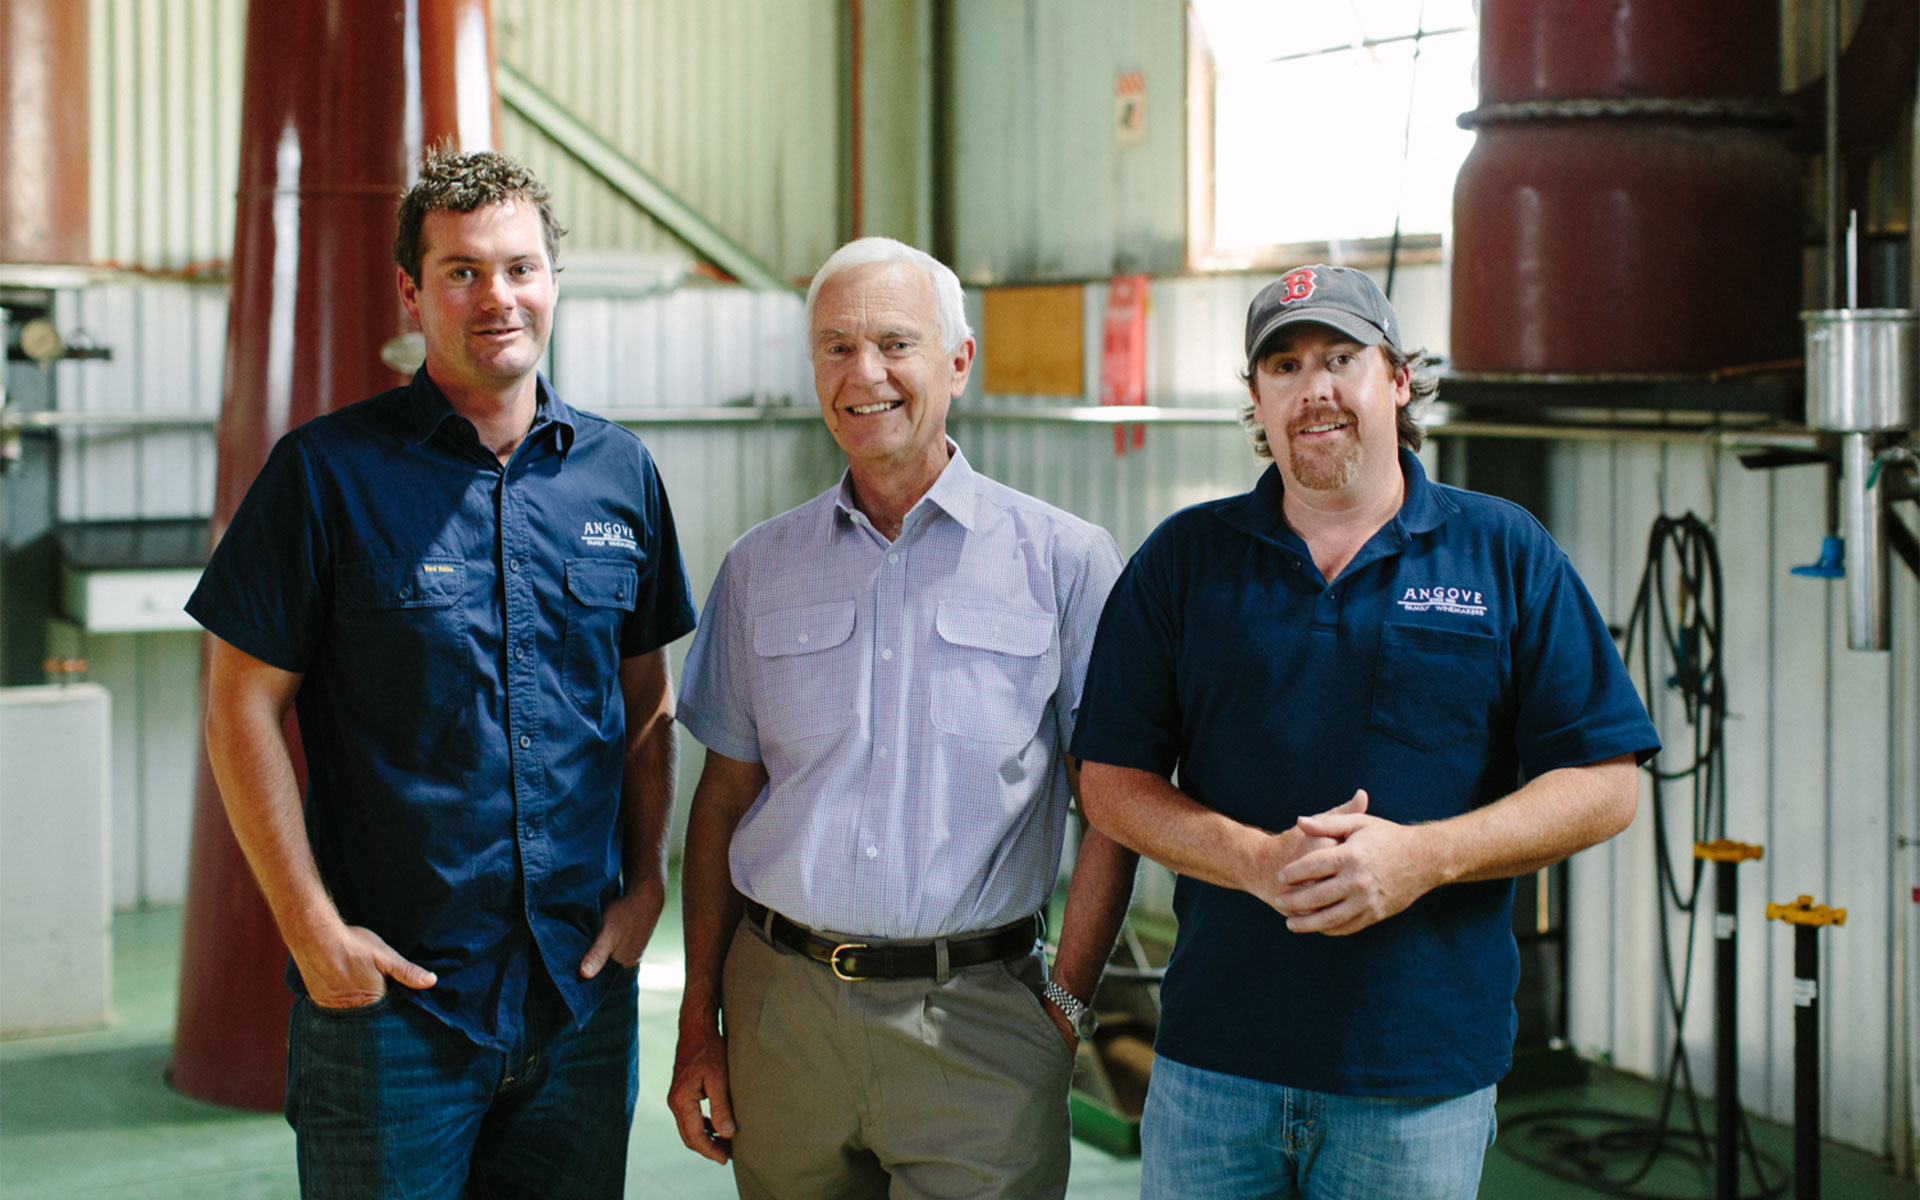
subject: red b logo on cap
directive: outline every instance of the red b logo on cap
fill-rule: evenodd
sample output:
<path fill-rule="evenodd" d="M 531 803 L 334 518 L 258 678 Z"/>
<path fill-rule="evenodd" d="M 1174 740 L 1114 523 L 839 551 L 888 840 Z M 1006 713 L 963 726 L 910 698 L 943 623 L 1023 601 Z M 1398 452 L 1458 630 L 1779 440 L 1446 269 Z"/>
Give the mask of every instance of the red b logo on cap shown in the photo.
<path fill-rule="evenodd" d="M 1311 269 L 1303 268 L 1282 277 L 1281 282 L 1285 285 L 1284 294 L 1280 301 L 1282 304 L 1306 299 L 1312 295 L 1315 289 L 1315 275 Z"/>

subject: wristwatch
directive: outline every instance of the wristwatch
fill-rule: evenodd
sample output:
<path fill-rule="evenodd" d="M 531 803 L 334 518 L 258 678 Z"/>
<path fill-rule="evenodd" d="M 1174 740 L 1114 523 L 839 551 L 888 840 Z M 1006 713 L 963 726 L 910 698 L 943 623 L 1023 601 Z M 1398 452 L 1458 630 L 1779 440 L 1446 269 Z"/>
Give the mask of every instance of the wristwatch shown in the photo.
<path fill-rule="evenodd" d="M 1068 1020 L 1078 1038 L 1085 1040 L 1093 1035 L 1099 1024 L 1098 1016 L 1090 1005 L 1083 1002 L 1056 982 L 1048 980 L 1044 987 L 1044 994 Z"/>

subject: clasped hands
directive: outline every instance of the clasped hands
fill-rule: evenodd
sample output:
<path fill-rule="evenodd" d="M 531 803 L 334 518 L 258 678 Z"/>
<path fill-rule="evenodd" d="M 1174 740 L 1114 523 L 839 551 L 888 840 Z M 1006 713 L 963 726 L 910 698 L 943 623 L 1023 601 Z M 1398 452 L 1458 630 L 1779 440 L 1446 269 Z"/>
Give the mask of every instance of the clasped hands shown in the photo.
<path fill-rule="evenodd" d="M 1396 914 L 1441 881 L 1430 854 L 1423 852 L 1423 838 L 1412 827 L 1369 815 L 1367 792 L 1363 788 L 1342 805 L 1321 813 L 1298 818 L 1295 829 L 1271 836 L 1272 851 L 1265 855 L 1262 866 L 1271 891 L 1254 893 L 1286 918 L 1289 931 L 1340 936 L 1353 934 Z"/>

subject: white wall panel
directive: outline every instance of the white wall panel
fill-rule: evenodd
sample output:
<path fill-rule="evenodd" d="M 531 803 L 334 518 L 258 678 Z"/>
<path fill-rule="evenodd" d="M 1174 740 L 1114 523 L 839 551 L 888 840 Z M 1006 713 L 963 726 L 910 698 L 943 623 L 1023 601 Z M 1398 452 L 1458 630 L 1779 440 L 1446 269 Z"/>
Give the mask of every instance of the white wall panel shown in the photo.
<path fill-rule="evenodd" d="M 1895 1008 L 1894 973 L 1907 906 L 1893 832 L 1895 812 L 1915 810 L 1912 718 L 1905 707 L 1920 624 L 1909 579 L 1901 581 L 1894 620 L 1895 655 L 1847 651 L 1840 584 L 1790 576 L 1786 567 L 1814 559 L 1825 527 L 1824 473 L 1815 468 L 1748 473 L 1729 452 L 1708 461 L 1695 446 L 1563 444 L 1552 453 L 1553 527 L 1610 621 L 1625 621 L 1643 565 L 1652 516 L 1693 511 L 1717 524 L 1726 608 L 1722 657 L 1728 679 L 1726 836 L 1763 845 L 1766 858 L 1740 867 L 1741 1099 L 1748 1106 L 1784 1121 L 1792 1110 L 1792 930 L 1763 918 L 1764 905 L 1804 894 L 1850 912 L 1846 926 L 1822 932 L 1823 1118 L 1828 1135 L 1884 1154 L 1911 1134 L 1890 1100 L 1912 1077 L 1899 1052 L 1911 1018 Z M 1578 1049 L 1655 1078 L 1662 1072 L 1673 1032 L 1659 984 L 1652 809 L 1645 803 L 1628 833 L 1573 860 L 1571 1033 Z M 1699 1087 L 1712 1090 L 1711 873 L 1699 893 L 1704 912 L 1693 955 L 1693 996 L 1683 1032 Z M 1686 764 L 1692 740 L 1674 695 L 1662 685 L 1650 704 L 1668 748 L 1661 761 L 1670 771 Z M 1687 783 L 1669 783 L 1667 833 L 1683 885 L 1690 869 Z M 1667 918 L 1677 966 L 1684 950 L 1685 922 Z M 1673 665 L 1656 656 L 1655 675 L 1663 684 Z"/>

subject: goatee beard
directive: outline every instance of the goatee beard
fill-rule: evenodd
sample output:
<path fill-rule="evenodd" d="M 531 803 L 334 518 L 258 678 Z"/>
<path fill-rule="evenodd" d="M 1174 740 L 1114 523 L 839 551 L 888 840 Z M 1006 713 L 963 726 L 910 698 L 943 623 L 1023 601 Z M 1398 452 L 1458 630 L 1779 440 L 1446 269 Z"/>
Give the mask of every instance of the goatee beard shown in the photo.
<path fill-rule="evenodd" d="M 1337 406 L 1329 405 L 1302 415 L 1288 430 L 1288 448 L 1295 481 L 1303 488 L 1321 491 L 1339 491 L 1356 482 L 1360 467 L 1361 447 L 1356 439 L 1310 448 L 1303 452 L 1295 437 L 1300 430 L 1335 419 L 1345 419 L 1351 432 L 1357 425 L 1356 417 Z"/>

